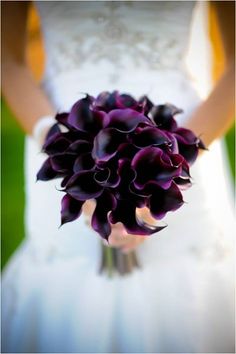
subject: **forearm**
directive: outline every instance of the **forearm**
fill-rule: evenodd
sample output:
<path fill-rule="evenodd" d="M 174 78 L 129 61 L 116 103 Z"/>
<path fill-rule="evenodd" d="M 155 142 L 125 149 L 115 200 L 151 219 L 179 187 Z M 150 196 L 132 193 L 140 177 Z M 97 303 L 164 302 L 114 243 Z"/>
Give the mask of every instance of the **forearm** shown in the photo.
<path fill-rule="evenodd" d="M 233 123 L 235 111 L 235 66 L 233 61 L 232 64 L 228 66 L 224 73 L 217 83 L 209 96 L 197 109 L 190 118 L 185 124 L 186 128 L 193 130 L 198 137 L 200 135 L 205 145 L 208 146 L 216 139 L 224 135 Z"/>
<path fill-rule="evenodd" d="M 43 91 L 34 80 L 28 67 L 23 63 L 19 63 L 13 60 L 9 59 L 2 63 L 2 93 L 8 104 L 22 128 L 27 134 L 31 134 L 34 126 L 40 117 L 47 115 L 55 115 L 55 110 Z"/>

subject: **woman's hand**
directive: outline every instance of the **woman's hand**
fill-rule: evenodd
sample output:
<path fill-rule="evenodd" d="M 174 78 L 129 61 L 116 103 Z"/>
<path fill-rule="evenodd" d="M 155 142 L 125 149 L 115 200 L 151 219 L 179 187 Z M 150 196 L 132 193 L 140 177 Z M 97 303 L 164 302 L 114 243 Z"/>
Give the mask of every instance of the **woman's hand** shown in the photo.
<path fill-rule="evenodd" d="M 145 241 L 146 237 L 146 236 L 128 234 L 125 229 L 121 223 L 116 224 L 112 226 L 112 231 L 109 237 L 109 243 L 105 241 L 105 244 L 112 247 L 119 248 L 124 252 L 127 253 L 133 250 L 139 245 Z"/>
<path fill-rule="evenodd" d="M 143 243 L 147 238 L 147 236 L 137 235 L 132 235 L 127 233 L 122 223 L 117 223 L 112 226 L 112 231 L 109 237 L 109 242 L 104 240 L 104 243 L 108 246 L 112 247 L 119 248 L 126 253 L 131 251 L 135 249 L 139 245 Z M 145 222 L 154 223 L 154 219 L 151 217 L 149 212 L 147 208 L 138 209 L 138 216 L 144 220 Z M 96 203 L 89 200 L 84 204 L 83 208 L 83 212 L 90 217 L 94 211 Z M 90 224 L 89 220 L 87 224 Z"/>

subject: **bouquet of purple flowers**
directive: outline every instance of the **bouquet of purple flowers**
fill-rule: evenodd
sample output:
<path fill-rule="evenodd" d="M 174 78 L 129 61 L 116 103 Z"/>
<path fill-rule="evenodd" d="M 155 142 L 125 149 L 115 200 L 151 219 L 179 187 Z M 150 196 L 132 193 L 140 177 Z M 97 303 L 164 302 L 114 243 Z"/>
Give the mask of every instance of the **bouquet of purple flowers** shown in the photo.
<path fill-rule="evenodd" d="M 37 174 L 37 180 L 47 181 L 56 178 L 62 178 L 61 186 L 64 193 L 61 204 L 61 224 L 73 221 L 81 215 L 82 207 L 86 200 L 94 199 L 97 205 L 91 218 L 91 227 L 103 238 L 108 240 L 111 230 L 111 225 L 121 221 L 128 234 L 149 235 L 158 232 L 166 226 L 151 225 L 140 219 L 137 214 L 137 208 L 147 207 L 152 217 L 158 220 L 162 219 L 167 212 L 177 210 L 184 203 L 181 191 L 191 186 L 190 165 L 196 160 L 199 149 L 205 149 L 203 142 L 192 131 L 178 126 L 174 116 L 183 111 L 170 104 L 154 105 L 146 95 L 137 100 L 128 94 L 123 94 L 116 91 L 100 93 L 96 98 L 89 95 L 77 101 L 69 113 L 58 113 L 55 118 L 57 122 L 49 131 L 43 146 L 43 152 L 49 156 Z"/>

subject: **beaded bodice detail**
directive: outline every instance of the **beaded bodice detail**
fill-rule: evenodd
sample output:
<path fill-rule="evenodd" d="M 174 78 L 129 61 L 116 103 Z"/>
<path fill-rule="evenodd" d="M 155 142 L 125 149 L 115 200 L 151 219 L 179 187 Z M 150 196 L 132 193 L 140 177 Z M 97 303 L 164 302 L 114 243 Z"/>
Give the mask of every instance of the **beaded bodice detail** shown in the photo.
<path fill-rule="evenodd" d="M 47 56 L 46 65 L 46 76 L 52 78 L 62 73 L 81 69 L 82 71 L 94 68 L 101 73 L 105 70 L 111 84 L 115 84 L 120 76 L 126 74 L 131 75 L 139 70 L 157 72 L 157 70 L 185 70 L 184 57 L 188 42 L 192 13 L 195 2 L 190 1 L 81 1 L 37 1 L 36 4 L 40 14 Z"/>

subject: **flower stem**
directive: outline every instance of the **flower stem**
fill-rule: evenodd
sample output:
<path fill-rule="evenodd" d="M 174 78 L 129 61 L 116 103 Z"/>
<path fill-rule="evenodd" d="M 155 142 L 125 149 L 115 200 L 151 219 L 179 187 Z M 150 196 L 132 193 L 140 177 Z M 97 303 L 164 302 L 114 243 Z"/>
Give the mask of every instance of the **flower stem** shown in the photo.
<path fill-rule="evenodd" d="M 122 276 L 131 273 L 136 268 L 140 268 L 140 266 L 135 251 L 132 251 L 127 254 L 124 254 L 119 248 L 115 248 L 106 246 L 102 243 L 101 245 L 102 251 L 100 267 L 99 272 L 101 273 L 106 272 L 110 278 L 111 277 L 112 277 L 114 273 L 115 272 Z"/>

